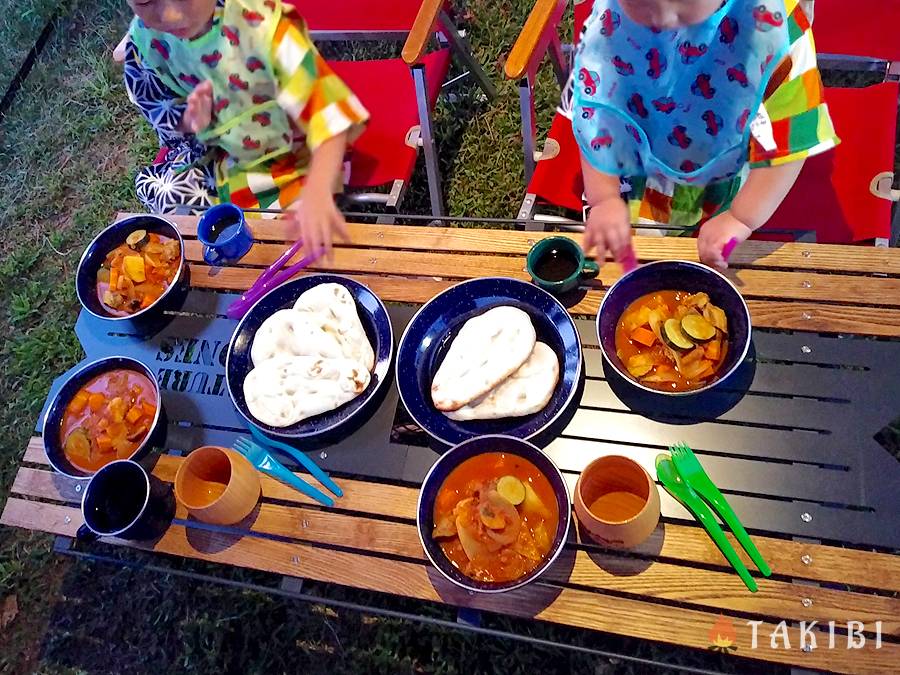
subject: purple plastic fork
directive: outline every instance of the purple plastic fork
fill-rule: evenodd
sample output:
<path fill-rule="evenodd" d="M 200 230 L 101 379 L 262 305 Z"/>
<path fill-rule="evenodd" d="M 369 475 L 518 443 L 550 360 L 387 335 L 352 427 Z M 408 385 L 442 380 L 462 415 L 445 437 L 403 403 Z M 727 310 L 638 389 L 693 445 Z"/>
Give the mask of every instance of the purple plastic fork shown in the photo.
<path fill-rule="evenodd" d="M 267 292 L 287 280 L 322 256 L 325 250 L 323 250 L 316 254 L 306 256 L 296 263 L 284 269 L 280 269 L 302 248 L 303 241 L 299 239 L 290 247 L 268 268 L 264 271 L 253 285 L 237 300 L 227 308 L 226 315 L 232 319 L 240 318 Z"/>

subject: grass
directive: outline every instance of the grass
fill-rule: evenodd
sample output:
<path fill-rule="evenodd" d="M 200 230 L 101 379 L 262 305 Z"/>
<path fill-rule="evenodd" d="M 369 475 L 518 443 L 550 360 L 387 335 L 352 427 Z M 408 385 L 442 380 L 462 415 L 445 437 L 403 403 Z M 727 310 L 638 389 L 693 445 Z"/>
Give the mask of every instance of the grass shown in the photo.
<path fill-rule="evenodd" d="M 576 672 L 581 673 L 640 672 L 642 668 L 559 650 L 473 636 L 442 628 L 344 610 L 137 569 L 74 561 L 51 553 L 49 537 L 4 527 L 0 532 L 0 597 L 17 596 L 19 614 L 0 634 L 0 672 L 91 673 L 243 671 L 324 673 L 395 672 L 474 673 Z M 57 29 L 0 127 L 0 294 L 4 300 L 0 313 L 0 463 L 0 505 L 6 500 L 20 457 L 52 380 L 83 357 L 73 330 L 78 308 L 70 279 L 84 244 L 117 210 L 138 208 L 131 183 L 136 169 L 155 155 L 156 139 L 130 107 L 120 83 L 121 73 L 109 58 L 130 17 L 122 0 L 29 0 L 19 3 L 0 0 L 0 90 L 4 88 L 55 6 L 63 7 Z M 527 14 L 530 2 L 470 0 L 469 38 L 500 89 L 499 100 L 489 104 L 469 85 L 454 92 L 455 101 L 439 105 L 436 124 L 449 210 L 454 214 L 508 217 L 516 214 L 523 191 L 517 96 L 514 84 L 499 81 L 503 60 Z M 724 666 L 711 656 L 514 620 L 490 618 L 491 625 L 567 642 L 715 667 Z M 451 609 L 309 584 L 306 592 L 454 620 Z M 546 68 L 539 79 L 539 126 L 547 129 L 558 93 Z M 404 207 L 414 212 L 427 212 L 427 193 L 421 173 Z M 246 572 L 227 571 L 232 578 L 271 584 L 270 578 Z M 186 563 L 189 570 L 223 571 Z M 729 666 L 746 672 L 743 663 Z"/>

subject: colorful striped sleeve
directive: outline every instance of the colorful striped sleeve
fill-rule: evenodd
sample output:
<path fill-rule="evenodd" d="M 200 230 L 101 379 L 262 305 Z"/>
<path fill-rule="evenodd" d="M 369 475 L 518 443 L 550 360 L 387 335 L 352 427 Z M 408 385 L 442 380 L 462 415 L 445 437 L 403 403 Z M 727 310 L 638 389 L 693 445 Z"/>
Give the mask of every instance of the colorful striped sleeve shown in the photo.
<path fill-rule="evenodd" d="M 789 0 L 785 3 L 788 11 L 788 26 L 791 43 L 790 52 L 775 70 L 765 93 L 763 107 L 771 123 L 775 145 L 767 149 L 752 135 L 750 143 L 750 164 L 752 168 L 777 165 L 800 160 L 825 152 L 839 143 L 824 97 L 824 88 L 817 65 L 815 45 L 810 21 L 804 11 L 802 2 Z"/>
<path fill-rule="evenodd" d="M 301 18 L 286 11 L 279 22 L 274 35 L 272 57 L 279 88 L 278 102 L 305 134 L 308 147 L 313 151 L 328 139 L 347 131 L 351 142 L 362 132 L 369 113 L 341 79 L 336 75 L 317 51 Z"/>

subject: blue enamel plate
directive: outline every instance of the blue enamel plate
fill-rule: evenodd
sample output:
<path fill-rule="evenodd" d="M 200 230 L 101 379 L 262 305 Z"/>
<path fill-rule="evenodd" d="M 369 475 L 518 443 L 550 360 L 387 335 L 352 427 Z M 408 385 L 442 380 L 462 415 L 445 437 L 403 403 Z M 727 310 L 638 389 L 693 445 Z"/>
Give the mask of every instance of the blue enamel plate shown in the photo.
<path fill-rule="evenodd" d="M 416 423 L 436 440 L 447 445 L 456 445 L 472 437 L 490 434 L 501 434 L 529 440 L 548 427 L 565 411 L 576 392 L 582 367 L 582 352 L 578 334 L 573 320 L 560 302 L 550 294 L 529 283 L 509 278 L 482 278 L 463 282 L 444 291 L 422 307 L 409 324 L 400 341 L 397 363 L 397 384 L 402 402 Z M 459 422 L 450 419 L 434 407 L 430 391 L 432 380 L 457 334 L 467 320 L 501 305 L 513 306 L 528 313 L 536 330 L 537 339 L 548 344 L 557 355 L 560 365 L 560 378 L 553 396 L 543 410 L 529 416 L 491 420 Z"/>
<path fill-rule="evenodd" d="M 241 320 L 235 330 L 228 349 L 226 364 L 226 382 L 229 394 L 238 412 L 246 421 L 274 437 L 285 439 L 308 439 L 338 431 L 366 408 L 366 404 L 373 399 L 389 378 L 393 349 L 393 332 L 387 311 L 380 299 L 366 286 L 349 278 L 332 274 L 316 274 L 301 277 L 280 285 L 258 300 Z M 361 322 L 375 354 L 375 365 L 369 385 L 363 393 L 337 409 L 306 419 L 288 427 L 273 427 L 262 423 L 252 416 L 245 401 L 243 387 L 245 377 L 253 368 L 250 353 L 253 338 L 263 322 L 276 311 L 292 307 L 302 293 L 322 283 L 337 283 L 347 288 L 355 300 Z"/>

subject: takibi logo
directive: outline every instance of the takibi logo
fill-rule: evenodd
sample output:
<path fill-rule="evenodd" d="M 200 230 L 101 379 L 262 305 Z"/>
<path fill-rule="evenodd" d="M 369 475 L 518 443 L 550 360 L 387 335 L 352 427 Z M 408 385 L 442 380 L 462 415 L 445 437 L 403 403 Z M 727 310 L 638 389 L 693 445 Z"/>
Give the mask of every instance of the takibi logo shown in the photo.
<path fill-rule="evenodd" d="M 737 651 L 737 647 L 735 644 L 737 638 L 735 629 L 731 620 L 720 614 L 717 620 L 709 630 L 710 646 L 711 650 L 723 653 L 732 653 Z"/>

